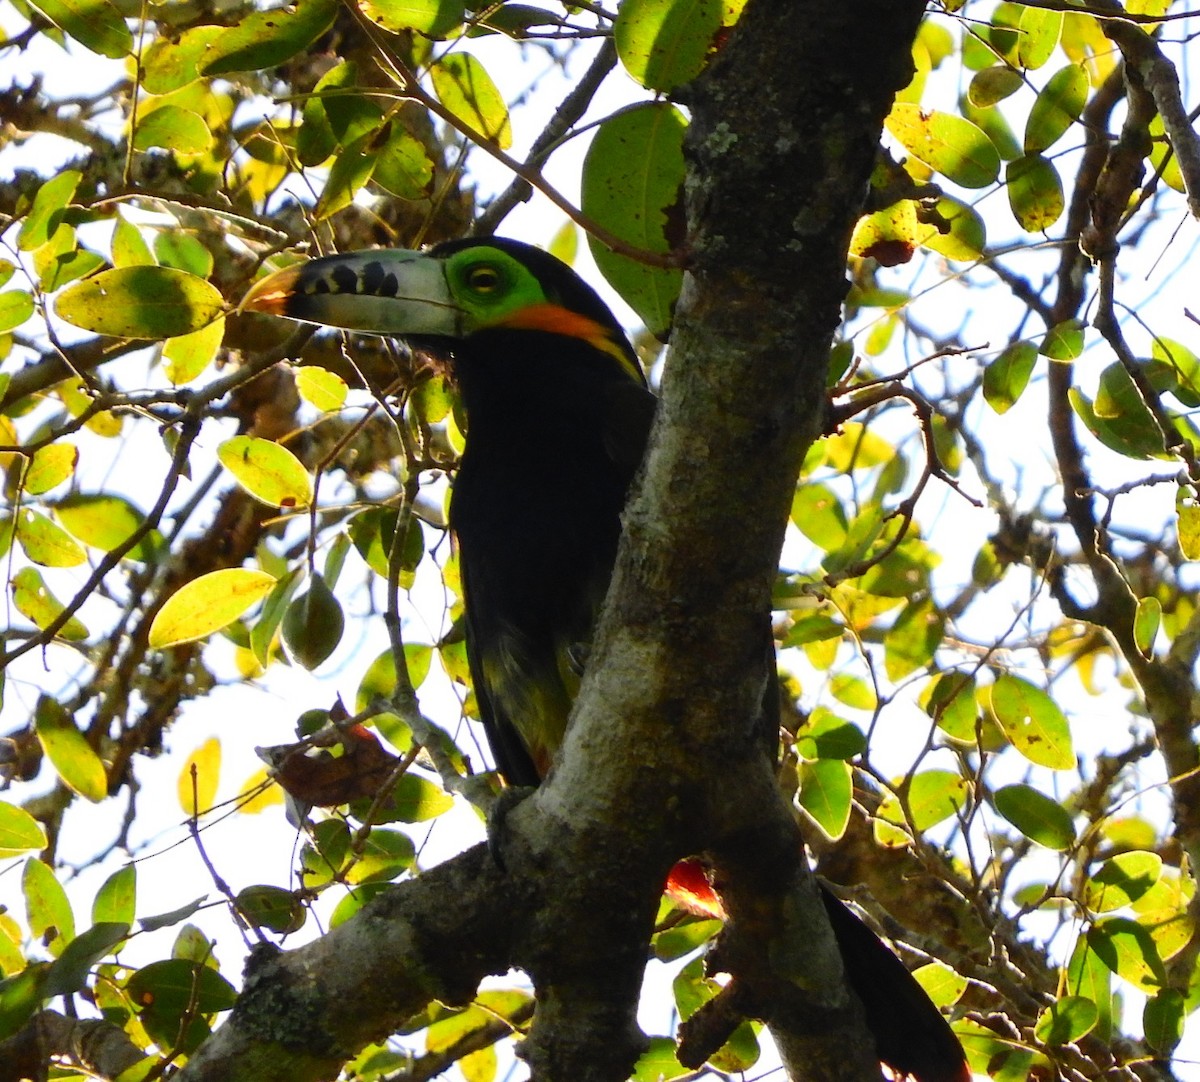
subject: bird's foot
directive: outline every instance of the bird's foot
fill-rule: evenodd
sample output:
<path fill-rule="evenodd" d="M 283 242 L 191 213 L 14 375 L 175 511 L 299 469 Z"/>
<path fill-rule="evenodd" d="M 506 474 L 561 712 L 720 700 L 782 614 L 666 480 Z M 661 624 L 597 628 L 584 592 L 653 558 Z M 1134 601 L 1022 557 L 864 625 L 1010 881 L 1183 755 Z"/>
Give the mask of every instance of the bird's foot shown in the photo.
<path fill-rule="evenodd" d="M 508 786 L 501 791 L 494 804 L 488 817 L 487 828 L 487 847 L 492 860 L 503 871 L 505 866 L 502 853 L 507 817 L 517 806 L 535 792 L 536 786 Z"/>

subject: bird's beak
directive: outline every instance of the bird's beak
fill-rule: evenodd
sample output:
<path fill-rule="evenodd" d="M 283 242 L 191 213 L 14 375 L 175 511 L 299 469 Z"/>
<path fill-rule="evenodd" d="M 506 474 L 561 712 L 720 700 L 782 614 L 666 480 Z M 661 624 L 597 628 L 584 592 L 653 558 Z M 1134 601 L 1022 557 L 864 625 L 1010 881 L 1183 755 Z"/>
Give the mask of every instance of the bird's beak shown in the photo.
<path fill-rule="evenodd" d="M 454 303 L 440 260 L 425 253 L 392 249 L 342 254 L 320 258 L 276 272 L 257 282 L 242 300 L 238 310 L 268 313 L 299 321 L 373 334 L 462 336 L 462 312 Z"/>

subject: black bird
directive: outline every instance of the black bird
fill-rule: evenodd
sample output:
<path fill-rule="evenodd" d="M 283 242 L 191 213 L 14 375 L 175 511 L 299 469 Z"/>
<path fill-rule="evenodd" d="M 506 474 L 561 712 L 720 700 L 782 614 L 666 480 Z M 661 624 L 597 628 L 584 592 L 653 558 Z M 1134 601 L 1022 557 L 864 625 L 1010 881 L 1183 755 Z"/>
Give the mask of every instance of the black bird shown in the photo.
<path fill-rule="evenodd" d="M 626 497 L 647 441 L 656 402 L 626 335 L 599 296 L 562 262 L 535 247 L 503 238 L 452 241 L 425 252 L 382 250 L 331 256 L 279 271 L 254 285 L 241 308 L 337 328 L 404 338 L 445 359 L 462 399 L 469 428 L 451 499 L 450 524 L 459 544 L 469 664 L 483 724 L 500 772 L 509 785 L 533 786 L 546 774 L 564 734 L 590 635 L 611 578 Z M 852 987 L 862 1000 L 880 1059 L 897 1074 L 926 1082 L 966 1082 L 970 1075 L 961 1046 L 946 1021 L 896 956 L 827 889 L 822 893 Z"/>

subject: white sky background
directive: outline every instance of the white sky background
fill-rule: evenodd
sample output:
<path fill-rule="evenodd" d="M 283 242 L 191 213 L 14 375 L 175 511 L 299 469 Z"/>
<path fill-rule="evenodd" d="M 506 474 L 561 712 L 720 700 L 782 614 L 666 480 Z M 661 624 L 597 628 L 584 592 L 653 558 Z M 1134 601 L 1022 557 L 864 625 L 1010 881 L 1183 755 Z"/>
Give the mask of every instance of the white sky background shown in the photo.
<path fill-rule="evenodd" d="M 138 916 L 143 917 L 174 909 L 201 895 L 220 901 L 184 828 L 175 785 L 185 757 L 213 734 L 221 739 L 223 758 L 220 799 L 231 798 L 260 766 L 252 748 L 292 741 L 296 717 L 306 708 L 331 705 L 337 694 L 350 704 L 365 667 L 387 644 L 381 624 L 349 620 L 341 649 L 314 676 L 297 667 L 273 666 L 252 685 L 233 684 L 187 705 L 166 736 L 166 753 L 158 761 L 137 760 Z M 1179 220 L 1159 222 L 1141 244 L 1122 253 L 1120 300 L 1152 318 L 1154 330 L 1196 347 L 1196 328 L 1182 313 L 1186 304 L 1197 305 L 1187 272 L 1200 232 L 1188 221 L 1173 244 L 1167 239 Z M 913 308 L 920 323 L 948 332 L 963 326 L 965 340 L 994 354 L 1003 347 L 1020 303 L 983 271 L 971 275 L 971 285 L 990 284 L 986 292 L 943 281 L 937 267 L 918 261 L 882 279 L 915 292 L 941 282 Z M 238 815 L 210 825 L 204 835 L 206 850 L 234 891 L 257 882 L 293 886 L 298 843 L 278 806 L 257 816 Z M 1048 453 L 1026 454 L 1031 443 L 1046 446 L 1042 367 L 1021 403 L 1001 418 L 980 404 L 972 417 L 988 447 L 1020 449 L 1009 460 L 999 451 L 992 459 L 1001 481 L 1030 507 L 1055 483 Z M 524 96 L 536 77 L 539 88 L 514 116 L 514 156 L 520 160 L 561 96 L 562 83 L 540 51 L 476 38 L 470 44 L 510 102 Z M 950 525 L 959 543 L 939 546 L 944 561 L 934 579 L 941 602 L 970 578 L 971 562 L 995 524 L 994 515 L 975 511 L 935 480 L 923 498 L 918 517 L 927 538 Z M 7 53 L 0 82 L 22 85 L 37 73 L 52 97 L 112 81 L 114 65 L 75 48 L 69 59 L 42 38 L 19 58 Z M 1098 699 L 1076 691 L 1071 700 L 1075 746 L 1084 758 L 1128 744 L 1127 694 L 1115 687 Z M 0 733 L 23 725 L 40 690 L 59 690 L 76 664 L 69 651 L 55 646 L 42 658 L 28 658 L 10 674 Z M 71 808 L 62 837 L 61 860 L 81 865 L 116 836 L 125 804 L 122 799 Z M 885 712 L 874 762 L 900 774 L 912 764 L 912 729 L 923 732 L 928 720 L 903 694 Z M 435 823 L 420 856 L 427 867 L 484 837 L 477 815 L 462 804 Z M 507 218 L 500 232 L 545 245 L 565 219 L 543 197 L 536 197 Z M 150 426 L 130 426 L 145 444 L 124 449 L 117 471 L 143 508 L 150 490 L 141 464 L 166 462 Z M 191 918 L 217 941 L 216 953 L 227 977 L 235 980 L 243 952 L 241 938 L 219 903 Z M 1175 488 L 1164 485 L 1121 498 L 1118 519 L 1142 526 L 1171 521 Z M 958 628 L 987 642 L 1027 603 L 1030 584 L 1013 575 L 1009 596 Z M 578 138 L 558 152 L 547 171 L 551 183 L 577 204 L 580 166 L 588 139 Z M 1147 473 L 1171 474 L 1171 463 L 1155 464 L 1153 470 L 1101 450 L 1088 451 L 1101 483 L 1114 486 Z M 459 701 L 435 667 L 421 694 L 425 712 L 455 732 Z M 589 116 L 597 119 L 643 94 L 620 70 L 608 79 Z M 83 872 L 72 890 L 81 929 L 97 887 L 122 861 L 116 857 Z M 19 153 L 25 164 L 39 168 L 71 159 L 78 149 L 60 140 L 40 136 Z M 985 195 L 978 208 L 989 222 L 989 244 L 1017 234 L 1000 190 Z M 135 965 L 164 956 L 177 927 L 132 940 L 121 959 Z M 508 184 L 508 175 L 480 150 L 472 152 L 469 167 L 483 198 Z M 835 702 L 796 656 L 784 660 L 803 672 L 806 708 L 822 703 L 865 726 L 868 719 Z M 603 294 L 631 329 L 637 321 L 602 282 L 581 238 L 576 269 Z M 23 915 L 19 861 L 0 867 L 0 903 Z M 919 374 L 919 383 L 935 396 L 944 373 L 968 379 L 978 360 L 968 357 Z M 665 980 L 659 975 L 643 1020 L 648 1032 L 666 1031 Z M 1055 793 L 1057 779 L 1010 755 L 1008 781 L 1029 781 Z M 1092 349 L 1079 365 L 1079 381 L 1090 397 L 1099 371 L 1111 361 L 1105 350 Z M 1179 1078 L 1199 1075 L 1200 1033 L 1188 1035 L 1176 1061 Z M 812 547 L 793 530 L 784 566 L 810 570 L 815 566 Z M 1053 248 L 1035 266 L 1027 255 L 1006 261 L 1035 282 L 1058 260 Z M 215 638 L 206 657 L 214 671 L 233 676 L 232 646 Z M 885 417 L 878 430 L 891 439 L 917 431 L 906 413 Z M 442 629 L 413 620 L 405 630 L 411 641 L 433 642 Z M 212 456 L 222 434 L 212 426 L 197 444 L 197 464 Z M 1161 822 L 1168 805 L 1151 790 L 1137 807 Z M 1138 327 L 1126 326 L 1136 353 L 1149 354 L 1149 339 Z M 1030 876 L 1055 874 L 1058 859 L 1051 855 L 1031 865 Z M 421 590 L 439 613 L 440 588 L 430 575 Z M 11 31 L 22 23 L 0 2 L 0 30 Z M 19 800 L 51 782 L 45 771 L 40 783 L 4 795 Z M 590 49 L 570 61 L 570 74 L 577 78 L 590 58 Z M 361 590 L 349 602 L 347 615 L 366 612 L 366 599 Z M 986 496 L 968 468 L 961 482 L 968 493 Z M 922 767 L 951 766 L 946 752 L 927 757 Z M 358 573 L 353 552 L 341 579 L 349 584 Z M 1138 1029 L 1141 1009 L 1129 1009 L 1125 1025 Z M 18 156 L 6 147 L 0 165 L 9 169 Z M 419 824 L 410 833 L 421 847 L 428 832 Z M 1030 631 L 1046 626 L 1047 617 L 1035 611 Z M 882 359 L 887 371 L 902 365 L 891 352 Z M 1191 24 L 1175 24 L 1169 37 L 1182 38 Z M 292 944 L 318 931 L 312 919 Z M 1063 63 L 1060 55 L 1038 75 L 1046 77 Z M 537 59 L 526 68 L 516 62 L 522 52 Z M 1185 65 L 1184 102 L 1193 104 Z M 1070 134 L 1054 150 L 1080 143 Z M 208 467 L 200 464 L 192 476 L 202 479 Z M 178 502 L 192 495 L 185 481 Z"/>

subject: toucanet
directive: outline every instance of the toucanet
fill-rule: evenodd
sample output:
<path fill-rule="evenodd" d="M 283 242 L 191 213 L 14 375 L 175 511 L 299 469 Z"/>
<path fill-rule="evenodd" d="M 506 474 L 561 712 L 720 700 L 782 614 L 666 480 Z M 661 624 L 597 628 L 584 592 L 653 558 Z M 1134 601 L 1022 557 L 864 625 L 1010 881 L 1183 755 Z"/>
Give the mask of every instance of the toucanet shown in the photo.
<path fill-rule="evenodd" d="M 470 672 L 483 724 L 500 773 L 509 785 L 534 786 L 544 777 L 562 740 L 595 621 L 612 575 L 625 501 L 647 441 L 656 403 L 628 337 L 601 298 L 566 265 L 536 247 L 504 238 L 456 240 L 423 252 L 387 249 L 330 256 L 289 267 L 258 282 L 243 301 L 242 308 L 335 328 L 404 339 L 443 360 L 460 394 L 468 429 L 450 500 L 450 526 L 458 541 Z M 832 892 L 822 891 L 849 981 L 862 1002 L 880 1059 L 896 1074 L 927 1082 L 965 1082 L 970 1076 L 961 1047 L 949 1025 L 899 959 Z M 696 890 L 695 864 L 681 869 Z"/>

